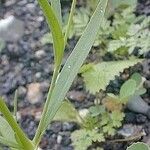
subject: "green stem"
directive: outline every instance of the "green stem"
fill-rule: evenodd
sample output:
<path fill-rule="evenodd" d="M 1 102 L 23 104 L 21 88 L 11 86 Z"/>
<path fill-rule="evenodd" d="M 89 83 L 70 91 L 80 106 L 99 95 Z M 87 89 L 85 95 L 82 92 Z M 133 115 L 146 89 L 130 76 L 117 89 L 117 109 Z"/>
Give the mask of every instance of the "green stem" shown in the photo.
<path fill-rule="evenodd" d="M 45 120 L 46 115 L 45 115 L 47 112 L 48 108 L 52 93 L 53 90 L 56 82 L 57 80 L 57 78 L 59 74 L 60 67 L 58 65 L 54 71 L 51 84 L 50 89 L 49 89 L 47 97 L 46 102 L 44 105 L 44 109 L 43 110 L 41 119 L 37 130 L 34 138 L 33 141 L 35 144 L 36 145 L 38 145 L 40 141 L 42 136 L 46 129 L 44 129 L 45 122 L 44 124 Z"/>
<path fill-rule="evenodd" d="M 11 113 L 5 103 L 3 99 L 0 98 L 0 113 L 1 111 L 4 117 L 7 121 L 13 130 L 18 136 L 20 139 L 22 145 L 24 149 L 31 150 L 33 150 L 34 146 L 32 142 L 30 141 L 22 130 L 19 126 L 16 121 L 13 117 Z"/>
<path fill-rule="evenodd" d="M 72 21 L 74 12 L 75 11 L 76 1 L 77 0 L 73 0 L 71 8 L 69 17 L 66 31 L 64 39 L 65 45 L 66 45 L 69 33 Z"/>
<path fill-rule="evenodd" d="M 15 91 L 14 102 L 14 114 L 13 114 L 15 118 L 16 122 L 17 120 L 17 107 L 18 95 L 18 90 Z"/>

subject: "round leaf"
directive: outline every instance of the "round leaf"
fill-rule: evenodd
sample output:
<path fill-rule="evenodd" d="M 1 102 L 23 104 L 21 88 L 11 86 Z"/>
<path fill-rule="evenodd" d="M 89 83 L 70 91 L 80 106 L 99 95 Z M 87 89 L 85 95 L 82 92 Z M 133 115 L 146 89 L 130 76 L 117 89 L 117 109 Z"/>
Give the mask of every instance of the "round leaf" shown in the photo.
<path fill-rule="evenodd" d="M 137 142 L 139 143 L 135 143 L 131 145 L 131 146 L 126 149 L 128 150 L 150 150 L 149 146 L 141 142 Z"/>
<path fill-rule="evenodd" d="M 134 94 L 136 90 L 136 81 L 132 79 L 130 79 L 124 83 L 121 88 L 120 93 L 120 99 L 126 99 L 133 95 L 134 95 Z"/>

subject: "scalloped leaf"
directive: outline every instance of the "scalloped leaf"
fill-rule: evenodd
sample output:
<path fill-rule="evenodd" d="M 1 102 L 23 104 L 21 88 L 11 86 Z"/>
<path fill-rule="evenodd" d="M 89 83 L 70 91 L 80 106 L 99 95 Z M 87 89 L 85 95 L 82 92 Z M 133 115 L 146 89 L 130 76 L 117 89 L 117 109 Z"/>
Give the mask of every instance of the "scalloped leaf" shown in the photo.
<path fill-rule="evenodd" d="M 150 150 L 150 148 L 147 144 L 140 142 L 136 143 L 135 143 L 131 145 L 131 146 L 126 149 L 128 150 Z"/>
<path fill-rule="evenodd" d="M 98 133 L 98 131 L 94 129 L 92 130 L 81 129 L 79 130 L 74 131 L 71 135 L 71 138 L 73 142 L 74 149 L 77 150 L 87 150 L 90 145 L 92 145 L 92 142 L 103 142 L 105 141 L 104 136 L 102 133 Z"/>
<path fill-rule="evenodd" d="M 122 73 L 124 69 L 134 65 L 143 60 L 141 59 L 137 59 L 133 60 L 117 61 L 105 62 L 99 63 L 88 68 L 89 69 L 84 71 L 86 72 L 82 72 L 82 76 L 84 79 L 84 83 L 85 81 L 86 88 L 90 93 L 94 94 L 100 90 L 105 90 L 110 81 L 115 79 L 115 76 L 120 74 L 121 71 Z M 82 68 L 86 68 L 86 65 L 84 65 L 81 69 L 81 70 L 85 70 Z"/>

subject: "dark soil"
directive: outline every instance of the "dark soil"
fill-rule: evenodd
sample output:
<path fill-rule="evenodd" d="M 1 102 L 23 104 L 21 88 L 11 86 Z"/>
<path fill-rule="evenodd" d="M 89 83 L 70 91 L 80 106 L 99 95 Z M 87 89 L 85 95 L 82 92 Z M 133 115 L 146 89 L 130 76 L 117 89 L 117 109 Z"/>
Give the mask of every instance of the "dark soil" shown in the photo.
<path fill-rule="evenodd" d="M 24 22 L 25 27 L 24 36 L 17 42 L 7 42 L 5 47 L 0 53 L 0 95 L 4 97 L 10 109 L 12 109 L 14 93 L 16 89 L 20 89 L 19 97 L 19 101 L 18 105 L 21 116 L 19 121 L 21 126 L 31 139 L 32 139 L 34 135 L 39 121 L 36 118 L 36 112 L 41 112 L 42 100 L 46 98 L 46 94 L 48 89 L 49 81 L 52 75 L 53 69 L 53 60 L 52 45 L 47 45 L 43 46 L 40 41 L 41 37 L 48 31 L 48 28 L 44 18 L 36 0 L 9 0 L 4 4 L 0 6 L 0 18 L 4 18 L 11 14 L 15 16 Z M 73 150 L 71 144 L 70 133 L 79 128 L 75 123 L 66 123 L 54 122 L 49 128 L 46 132 L 44 136 L 40 145 L 43 150 Z M 106 91 L 117 93 L 119 90 L 122 83 L 134 72 L 138 72 L 146 78 L 145 85 L 147 89 L 147 93 L 143 96 L 145 101 L 150 105 L 150 52 L 145 55 L 146 61 L 142 64 L 137 65 L 136 67 L 125 70 L 121 77 L 116 78 L 116 80 L 111 82 Z M 126 110 L 126 116 L 124 122 L 126 124 L 141 125 L 146 134 L 141 140 L 146 142 L 150 140 L 150 122 L 147 117 L 141 114 L 137 114 Z M 85 92 L 82 80 L 79 76 L 74 82 L 70 90 L 80 92 L 84 95 L 84 101 L 79 98 L 75 97 L 71 99 L 77 109 L 82 108 L 87 108 L 93 104 L 94 97 Z M 44 85 L 42 92 L 43 92 L 43 96 L 40 102 L 34 105 L 31 105 L 27 97 L 27 88 L 30 83 L 34 83 L 36 82 L 40 83 L 40 85 Z M 110 143 L 108 140 L 103 146 L 105 150 L 125 150 L 130 143 L 131 142 Z M 150 15 L 150 0 L 139 0 L 137 8 L 137 14 L 143 14 Z M 103 59 L 107 61 L 116 59 L 110 54 L 106 54 Z M 37 57 L 36 52 L 41 51 L 43 55 Z M 92 55 L 89 55 L 89 59 L 93 59 Z M 71 41 L 72 46 L 74 45 L 74 41 Z M 70 49 L 71 47 L 67 48 Z"/>

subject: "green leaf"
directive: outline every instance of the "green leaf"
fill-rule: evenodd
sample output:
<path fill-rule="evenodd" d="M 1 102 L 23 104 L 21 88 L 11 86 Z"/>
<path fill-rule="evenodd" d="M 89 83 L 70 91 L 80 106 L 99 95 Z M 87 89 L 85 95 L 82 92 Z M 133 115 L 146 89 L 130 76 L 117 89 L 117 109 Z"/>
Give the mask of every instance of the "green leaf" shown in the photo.
<path fill-rule="evenodd" d="M 90 93 L 94 94 L 100 90 L 105 90 L 107 85 L 109 84 L 110 80 L 114 80 L 116 75 L 119 75 L 124 69 L 134 65 L 137 63 L 143 61 L 139 59 L 137 59 L 135 60 L 117 61 L 107 62 L 103 62 L 95 65 L 84 72 L 82 74 L 86 87 L 87 91 L 88 89 Z M 86 65 L 82 66 L 85 68 L 86 68 Z M 82 71 L 82 68 L 81 69 Z"/>
<path fill-rule="evenodd" d="M 69 16 L 68 22 L 66 27 L 65 38 L 64 37 L 65 45 L 66 45 L 68 37 L 69 37 L 70 30 L 73 22 L 71 21 L 73 21 L 73 17 L 75 9 L 76 4 L 76 0 L 73 0 L 72 3 L 72 4 Z"/>
<path fill-rule="evenodd" d="M 78 113 L 74 107 L 70 102 L 65 100 L 66 101 L 63 101 L 61 106 L 58 110 L 53 120 L 60 121 L 74 122 L 78 122 L 78 118 L 79 114 Z"/>
<path fill-rule="evenodd" d="M 64 50 L 64 38 L 62 30 L 58 20 L 55 14 L 55 12 L 52 7 L 49 3 L 48 0 L 38 0 L 39 3 L 47 20 L 49 26 L 51 30 L 53 39 L 54 51 L 55 59 L 55 63 L 56 67 L 59 67 L 61 64 L 63 56 Z"/>
<path fill-rule="evenodd" d="M 121 100 L 126 100 L 131 96 L 133 96 L 136 90 L 136 81 L 132 79 L 130 79 L 126 81 L 121 87 L 120 91 L 120 95 L 119 96 Z"/>
<path fill-rule="evenodd" d="M 93 44 L 102 21 L 103 21 L 105 10 L 107 4 L 107 0 L 101 0 L 98 5 L 92 17 L 85 30 L 75 47 L 73 51 L 67 60 L 60 74 L 52 93 L 50 102 L 49 104 L 47 113 L 45 115 L 46 120 L 43 124 L 43 130 L 45 130 L 48 125 L 51 121 L 55 115 L 57 111 L 61 105 L 64 98 L 72 83 L 78 72 L 80 68 L 87 56 Z"/>
<path fill-rule="evenodd" d="M 35 149 L 32 147 L 34 147 L 33 144 L 27 137 L 23 131 L 19 126 L 13 117 L 13 116 L 7 107 L 5 103 L 1 97 L 0 98 L 0 111 L 3 115 L 3 116 L 9 124 L 13 130 L 18 136 L 20 139 L 22 145 L 20 146 L 23 147 L 25 149 L 31 150 Z"/>
<path fill-rule="evenodd" d="M 139 73 L 135 73 L 131 76 L 131 80 L 132 79 L 136 81 L 136 85 L 139 86 L 141 84 L 142 80 L 142 78 L 140 74 Z"/>
<path fill-rule="evenodd" d="M 147 144 L 140 142 L 136 143 L 135 143 L 131 145 L 131 146 L 126 149 L 128 150 L 150 150 L 150 148 Z"/>
<path fill-rule="evenodd" d="M 15 91 L 14 100 L 13 99 L 14 103 L 14 107 L 13 114 L 16 120 L 17 120 L 17 108 L 18 96 L 18 90 Z"/>
<path fill-rule="evenodd" d="M 60 26 L 62 26 L 62 18 L 61 9 L 61 5 L 60 0 L 50 0 L 51 4 L 52 7 L 59 22 Z"/>
<path fill-rule="evenodd" d="M 95 105 L 97 106 L 91 106 L 89 109 L 90 112 L 92 117 L 98 116 L 99 115 L 105 112 L 105 107 L 100 105 Z"/>
<path fill-rule="evenodd" d="M 92 130 L 80 129 L 82 130 L 76 130 L 76 131 L 72 133 L 71 138 L 73 142 L 73 147 L 74 145 L 75 150 L 87 150 L 87 149 L 91 144 L 92 146 L 92 142 L 101 142 L 105 141 L 104 136 L 103 134 L 99 133 L 95 130 L 94 129 Z"/>
<path fill-rule="evenodd" d="M 123 7 L 127 8 L 126 7 L 136 6 L 137 4 L 137 0 L 111 0 L 110 2 L 109 0 L 109 5 L 107 6 L 111 9 L 108 11 L 108 16 L 109 16 L 113 15 L 111 14 L 114 13 L 115 9 L 119 8 L 117 7 L 125 8 Z"/>
<path fill-rule="evenodd" d="M 145 94 L 147 90 L 144 88 L 143 87 L 139 88 L 139 89 L 135 91 L 134 95 L 141 95 Z"/>
<path fill-rule="evenodd" d="M 83 73 L 93 68 L 94 64 L 90 63 L 89 64 L 83 65 L 80 69 L 79 73 Z"/>
<path fill-rule="evenodd" d="M 125 47 L 127 42 L 126 38 L 124 37 L 122 38 L 121 38 L 117 40 L 111 40 L 109 43 L 107 52 L 108 51 L 109 52 L 113 52 L 119 49 L 120 48 Z"/>
<path fill-rule="evenodd" d="M 125 114 L 121 112 L 116 110 L 117 111 L 113 111 L 110 116 L 112 120 L 113 127 L 120 127 L 122 125 L 121 121 L 122 123 L 124 116 L 125 118 Z"/>
<path fill-rule="evenodd" d="M 0 117 L 0 135 L 9 141 L 16 143 L 15 136 L 14 137 L 14 132 L 11 127 L 5 119 L 1 116 Z"/>
<path fill-rule="evenodd" d="M 112 0 L 112 4 L 114 8 L 116 8 L 120 6 L 121 5 L 134 6 L 136 6 L 137 2 L 137 0 Z"/>
<path fill-rule="evenodd" d="M 123 115 L 125 114 L 119 111 L 116 110 L 111 113 L 105 112 L 102 116 L 100 124 L 103 130 L 103 132 L 108 134 L 109 135 L 114 135 L 116 130 L 116 128 L 120 127 L 122 124 L 123 119 L 125 115 Z"/>
<path fill-rule="evenodd" d="M 51 33 L 47 33 L 41 38 L 41 42 L 43 45 L 51 43 L 50 44 L 54 43 L 53 42 L 52 34 Z"/>
<path fill-rule="evenodd" d="M 10 141 L 5 138 L 1 136 L 0 137 L 0 143 L 11 148 L 12 150 L 22 150 L 22 147 L 19 145 L 15 143 L 17 142 L 14 142 Z M 15 149 L 13 149 L 13 148 L 14 148 Z"/>

